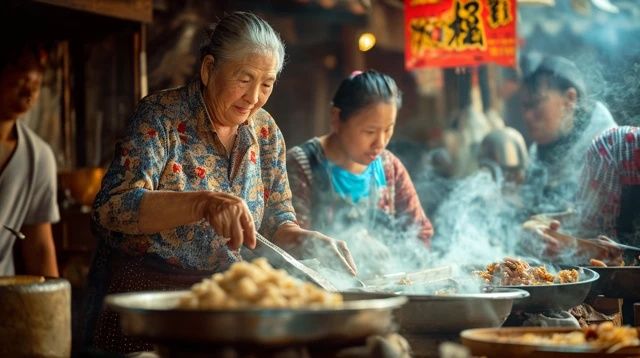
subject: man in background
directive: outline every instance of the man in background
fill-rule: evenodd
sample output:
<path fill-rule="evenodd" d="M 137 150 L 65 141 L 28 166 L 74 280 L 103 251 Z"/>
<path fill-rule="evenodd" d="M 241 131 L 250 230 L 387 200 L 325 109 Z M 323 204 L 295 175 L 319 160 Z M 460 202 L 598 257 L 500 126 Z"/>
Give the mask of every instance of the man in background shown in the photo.
<path fill-rule="evenodd" d="M 40 91 L 47 54 L 44 47 L 32 39 L 13 34 L 3 41 L 3 50 L 0 56 L 0 226 L 0 267 L 0 275 L 12 275 L 16 273 L 16 267 L 22 268 L 17 273 L 58 277 L 58 272 L 51 223 L 58 221 L 60 216 L 56 199 L 56 162 L 51 148 L 19 119 L 24 114 L 36 103 Z M 27 238 L 21 239 L 4 227 L 21 231 Z M 15 261 L 13 253 L 15 241 L 18 240 Z"/>

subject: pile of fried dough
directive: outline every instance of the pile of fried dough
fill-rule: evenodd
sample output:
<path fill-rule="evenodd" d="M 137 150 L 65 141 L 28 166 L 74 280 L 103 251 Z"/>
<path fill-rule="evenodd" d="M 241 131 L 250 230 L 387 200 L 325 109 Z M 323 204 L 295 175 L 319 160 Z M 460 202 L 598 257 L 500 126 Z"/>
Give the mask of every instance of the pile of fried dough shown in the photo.
<path fill-rule="evenodd" d="M 514 258 L 506 258 L 501 262 L 496 262 L 488 264 L 485 270 L 479 271 L 474 271 L 474 274 L 480 277 L 487 283 L 504 286 L 515 285 L 541 285 L 559 283 L 570 283 L 579 281 L 579 275 L 578 271 L 574 269 L 562 270 L 555 274 L 548 271 L 545 266 L 532 266 L 520 259 Z"/>
<path fill-rule="evenodd" d="M 269 264 L 265 258 L 258 258 L 251 262 L 235 262 L 225 273 L 217 273 L 192 286 L 190 294 L 182 298 L 178 306 L 182 308 L 207 309 L 227 309 L 252 307 L 267 308 L 290 308 L 317 307 L 338 308 L 343 305 L 343 299 L 340 294 L 327 292 L 312 284 L 299 281 L 289 275 L 283 270 L 276 270 Z"/>

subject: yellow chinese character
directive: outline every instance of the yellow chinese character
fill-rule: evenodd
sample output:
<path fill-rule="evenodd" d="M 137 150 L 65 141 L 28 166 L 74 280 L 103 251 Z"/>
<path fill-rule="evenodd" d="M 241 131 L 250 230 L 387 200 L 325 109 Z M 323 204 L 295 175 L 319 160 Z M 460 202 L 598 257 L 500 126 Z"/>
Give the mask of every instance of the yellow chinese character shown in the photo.
<path fill-rule="evenodd" d="M 442 21 L 436 18 L 431 17 L 429 18 L 415 18 L 410 21 L 410 29 L 411 39 L 410 41 L 412 53 L 421 54 L 425 51 L 442 47 L 442 29 L 443 25 Z"/>
<path fill-rule="evenodd" d="M 483 25 L 480 17 L 482 8 L 479 0 L 456 0 L 452 9 L 452 13 L 449 17 L 451 20 L 444 29 L 444 37 L 446 47 L 455 50 L 478 49 L 485 49 L 486 45 L 486 37 Z"/>
<path fill-rule="evenodd" d="M 489 25 L 493 28 L 504 26 L 512 22 L 513 18 L 510 0 L 488 0 L 489 4 Z"/>

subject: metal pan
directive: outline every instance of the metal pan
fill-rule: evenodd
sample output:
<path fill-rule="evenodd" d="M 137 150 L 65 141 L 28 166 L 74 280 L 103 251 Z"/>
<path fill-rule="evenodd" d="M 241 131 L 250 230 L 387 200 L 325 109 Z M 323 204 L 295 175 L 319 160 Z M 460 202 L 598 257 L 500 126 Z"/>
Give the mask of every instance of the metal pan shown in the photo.
<path fill-rule="evenodd" d="M 457 334 L 464 329 L 480 327 L 498 327 L 502 325 L 511 312 L 512 306 L 514 301 L 528 297 L 528 293 L 522 290 L 510 288 L 496 288 L 492 292 L 482 293 L 449 294 L 443 295 L 421 295 L 407 294 L 409 302 L 396 311 L 396 318 L 402 334 Z M 376 295 L 384 295 L 382 292 Z"/>
<path fill-rule="evenodd" d="M 640 301 L 640 266 L 599 267 L 591 266 L 588 268 L 600 274 L 600 278 L 593 284 L 589 296 L 602 295 L 606 297 L 627 299 L 634 302 Z"/>
<path fill-rule="evenodd" d="M 394 329 L 392 311 L 403 305 L 408 300 L 405 296 L 385 295 L 359 295 L 355 297 L 345 294 L 345 305 L 339 309 L 261 309 L 215 310 L 193 310 L 176 308 L 178 300 L 189 291 L 176 291 L 174 292 L 148 292 L 117 294 L 107 296 L 106 303 L 110 308 L 120 313 L 122 330 L 125 334 L 142 338 L 152 342 L 167 344 L 191 343 L 196 344 L 242 344 L 266 346 L 280 346 L 324 342 L 348 342 L 360 340 L 370 335 L 388 333 Z"/>
<path fill-rule="evenodd" d="M 567 310 L 584 302 L 589 293 L 594 282 L 598 280 L 599 274 L 591 269 L 574 266 L 561 266 L 561 269 L 576 269 L 579 273 L 579 281 L 574 283 L 539 285 L 499 286 L 502 287 L 517 288 L 529 292 L 530 296 L 514 303 L 513 310 L 528 312 L 540 312 L 558 310 Z"/>

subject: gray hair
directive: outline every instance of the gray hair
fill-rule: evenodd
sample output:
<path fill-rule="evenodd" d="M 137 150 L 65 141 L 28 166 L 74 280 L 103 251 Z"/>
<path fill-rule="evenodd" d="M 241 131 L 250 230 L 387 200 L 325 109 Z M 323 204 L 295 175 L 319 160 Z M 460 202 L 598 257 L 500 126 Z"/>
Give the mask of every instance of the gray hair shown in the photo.
<path fill-rule="evenodd" d="M 237 11 L 225 16 L 207 29 L 207 37 L 200 50 L 200 60 L 202 61 L 206 55 L 211 55 L 218 61 L 237 60 L 249 54 L 256 53 L 268 55 L 273 55 L 277 57 L 277 73 L 281 71 L 284 64 L 285 51 L 285 47 L 278 33 L 263 19 L 251 13 L 246 12 Z"/>

